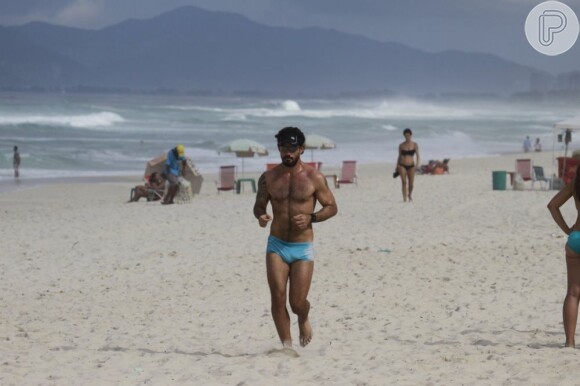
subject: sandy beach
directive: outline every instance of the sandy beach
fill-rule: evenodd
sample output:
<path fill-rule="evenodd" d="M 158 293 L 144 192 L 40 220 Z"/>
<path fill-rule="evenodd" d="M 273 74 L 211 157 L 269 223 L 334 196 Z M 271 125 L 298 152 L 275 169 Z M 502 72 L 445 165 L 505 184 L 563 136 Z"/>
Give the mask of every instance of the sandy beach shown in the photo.
<path fill-rule="evenodd" d="M 552 152 L 473 159 L 451 160 L 449 176 L 417 176 L 413 203 L 403 204 L 399 179 L 393 179 L 394 164 L 358 165 L 359 185 L 333 189 L 340 213 L 329 221 L 315 225 L 316 264 L 310 296 L 314 340 L 305 348 L 297 347 L 298 358 L 283 353 L 271 318 L 264 260 L 268 230 L 260 228 L 252 214 L 254 194 L 215 193 L 214 176 L 204 173 L 203 191 L 187 205 L 162 206 L 157 202 L 125 203 L 138 179 L 114 182 L 53 184 L 0 193 L 2 252 L 0 260 L 0 385 L 167 385 L 171 384 L 212 385 L 577 385 L 579 351 L 561 348 L 564 342 L 561 309 L 566 289 L 564 237 L 545 207 L 555 192 L 534 188 L 527 181 L 525 191 L 492 191 L 492 170 L 514 170 L 515 158 L 529 158 L 552 174 Z M 562 208 L 569 223 L 576 218 L 573 202 Z M 295 346 L 299 346 L 296 316 L 292 317 Z M 339 169 L 329 166 L 325 173 Z"/>

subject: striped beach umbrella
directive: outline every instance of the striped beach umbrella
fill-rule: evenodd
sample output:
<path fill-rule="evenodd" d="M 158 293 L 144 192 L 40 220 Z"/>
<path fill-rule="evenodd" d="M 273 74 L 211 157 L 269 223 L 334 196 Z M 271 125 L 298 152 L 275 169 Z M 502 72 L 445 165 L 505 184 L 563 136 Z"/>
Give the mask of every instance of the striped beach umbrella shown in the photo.
<path fill-rule="evenodd" d="M 247 139 L 238 139 L 220 147 L 218 153 L 224 152 L 227 153 L 234 153 L 238 158 L 242 158 L 242 177 L 244 172 L 244 158 L 250 158 L 255 156 L 253 155 L 264 156 L 268 155 L 268 151 L 265 146 L 253 140 Z"/>
<path fill-rule="evenodd" d="M 313 161 L 313 151 L 316 149 L 320 150 L 335 149 L 336 145 L 334 141 L 326 137 L 320 135 L 314 134 L 309 134 L 305 136 L 305 149 L 311 149 L 311 161 Z"/>

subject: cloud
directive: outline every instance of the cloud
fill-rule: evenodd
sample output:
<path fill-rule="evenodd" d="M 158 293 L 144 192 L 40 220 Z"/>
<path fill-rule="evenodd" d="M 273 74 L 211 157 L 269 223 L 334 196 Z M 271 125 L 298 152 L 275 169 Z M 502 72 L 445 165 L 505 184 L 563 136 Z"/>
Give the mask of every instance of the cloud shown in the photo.
<path fill-rule="evenodd" d="M 58 24 L 70 26 L 84 26 L 91 25 L 100 20 L 101 19 L 104 7 L 104 0 L 76 0 L 56 12 L 53 21 Z"/>
<path fill-rule="evenodd" d="M 0 13 L 3 16 L 10 16 L 24 18 L 32 14 L 36 15 L 41 14 L 47 14 L 53 12 L 71 2 L 71 0 L 19 0 L 17 1 L 0 1 Z"/>
<path fill-rule="evenodd" d="M 33 21 L 46 21 L 50 20 L 56 11 L 70 2 L 70 0 L 52 0 L 48 1 L 38 0 L 21 0 L 19 1 L 0 1 L 0 23 L 3 25 L 15 25 L 24 24 Z"/>
<path fill-rule="evenodd" d="M 97 26 L 107 22 L 108 17 L 104 12 L 106 3 L 111 0 L 28 0 L 8 1 L 0 0 L 0 24 L 5 25 L 18 25 L 27 23 L 33 21 L 41 21 L 53 24 L 81 27 L 86 27 Z"/>

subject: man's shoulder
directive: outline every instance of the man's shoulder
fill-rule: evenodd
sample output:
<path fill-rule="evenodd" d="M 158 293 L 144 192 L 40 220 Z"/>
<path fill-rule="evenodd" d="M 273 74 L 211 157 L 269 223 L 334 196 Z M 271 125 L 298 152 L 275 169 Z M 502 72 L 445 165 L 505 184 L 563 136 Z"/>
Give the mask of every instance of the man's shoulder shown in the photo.
<path fill-rule="evenodd" d="M 319 171 L 313 168 L 307 172 L 308 179 L 316 186 L 327 181 L 323 174 Z"/>

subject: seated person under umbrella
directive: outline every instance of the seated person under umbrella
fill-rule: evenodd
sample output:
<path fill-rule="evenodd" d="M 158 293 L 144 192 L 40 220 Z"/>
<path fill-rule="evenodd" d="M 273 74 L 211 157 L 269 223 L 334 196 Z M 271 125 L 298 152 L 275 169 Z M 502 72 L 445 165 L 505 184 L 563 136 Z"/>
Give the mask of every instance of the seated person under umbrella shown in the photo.
<path fill-rule="evenodd" d="M 165 185 L 165 181 L 162 176 L 155 172 L 153 172 L 145 183 L 144 185 L 139 185 L 132 189 L 132 193 L 131 198 L 128 202 L 137 202 L 141 198 L 145 198 L 149 201 L 154 201 L 158 200 L 162 197 Z"/>
<path fill-rule="evenodd" d="M 449 173 L 449 163 L 450 159 L 446 158 L 442 162 L 438 160 L 430 160 L 427 165 L 421 165 L 419 169 L 420 174 L 440 174 Z"/>

